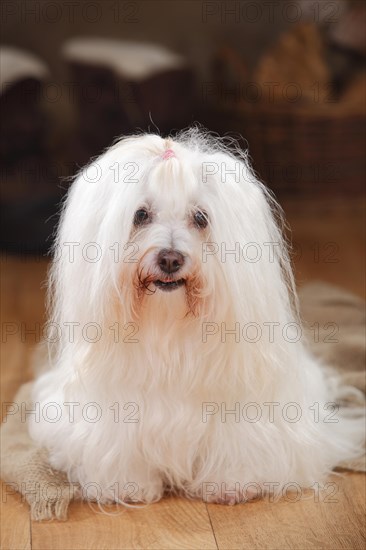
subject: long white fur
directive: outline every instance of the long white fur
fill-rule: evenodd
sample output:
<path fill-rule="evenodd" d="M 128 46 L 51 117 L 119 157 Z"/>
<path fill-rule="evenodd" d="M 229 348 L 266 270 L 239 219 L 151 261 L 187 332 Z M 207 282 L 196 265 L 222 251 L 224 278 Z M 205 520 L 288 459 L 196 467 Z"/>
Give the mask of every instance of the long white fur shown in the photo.
<path fill-rule="evenodd" d="M 58 403 L 63 415 L 59 421 L 52 423 L 43 418 L 29 427 L 33 438 L 49 449 L 51 463 L 88 490 L 83 493 L 102 502 L 111 500 L 126 501 L 126 487 L 135 486 L 134 500 L 148 503 L 160 499 L 165 489 L 178 490 L 191 497 L 202 497 L 205 487 L 255 484 L 278 495 L 291 482 L 305 488 L 323 480 L 340 461 L 358 456 L 362 451 L 362 420 L 337 412 L 337 423 L 324 422 L 329 412 L 323 405 L 337 400 L 338 392 L 344 392 L 333 375 L 309 355 L 302 341 L 289 342 L 278 333 L 272 343 L 264 335 L 255 343 L 242 338 L 239 343 L 230 335 L 222 342 L 221 326 L 231 329 L 236 325 L 278 323 L 281 328 L 290 323 L 298 323 L 295 288 L 287 250 L 276 216 L 276 205 L 250 168 L 245 154 L 230 151 L 223 143 L 194 128 L 172 140 L 148 134 L 122 139 L 79 174 L 67 196 L 57 237 L 56 256 L 49 279 L 50 320 L 61 328 L 63 335 L 53 350 L 51 368 L 37 380 L 33 396 L 43 411 L 48 402 Z M 137 275 L 157 278 L 156 254 L 163 248 L 175 248 L 187 257 L 181 276 L 193 281 L 190 291 L 183 287 L 168 293 L 157 290 L 152 283 L 144 294 L 136 285 Z M 257 243 L 264 254 L 258 262 L 236 261 L 234 255 L 211 254 L 203 262 L 202 249 L 208 241 L 233 250 L 236 244 Z M 263 417 L 253 424 L 229 413 L 223 420 L 219 412 L 202 421 L 203 403 L 217 403 L 220 408 L 234 409 L 237 401 L 241 407 L 252 402 L 259 404 Z M 133 227 L 134 212 L 145 205 L 153 212 L 153 222 L 139 229 Z M 291 423 L 278 412 L 291 401 L 297 403 L 303 413 L 299 422 Z M 99 422 L 87 422 L 81 413 L 84 404 L 97 402 L 103 412 Z M 86 342 L 80 328 L 93 321 L 101 327 L 102 337 L 95 343 Z M 98 262 L 86 261 L 81 252 L 84 245 L 97 242 L 103 254 Z M 208 213 L 209 227 L 199 231 L 192 222 L 192 212 L 198 207 Z M 221 329 L 204 341 L 203 326 L 208 321 Z M 78 322 L 73 343 L 64 323 Z M 219 167 L 214 174 L 203 178 L 205 163 Z M 267 403 L 277 402 L 273 423 L 269 419 Z M 70 261 L 67 243 L 77 243 L 74 261 Z M 319 403 L 320 419 L 316 422 L 310 406 Z M 138 407 L 137 422 L 125 421 L 129 413 Z M 270 262 L 267 243 L 279 243 Z M 74 419 L 71 423 L 68 402 L 77 402 Z M 111 405 L 119 403 L 120 421 L 116 423 Z M 121 333 L 117 344 L 111 327 L 118 323 Z M 120 261 L 114 261 L 112 247 L 119 243 Z M 164 161 L 162 156 L 169 147 L 176 155 Z M 133 342 L 129 342 L 130 327 L 138 329 Z M 115 165 L 121 166 L 120 177 L 116 179 Z M 212 499 L 220 502 L 222 495 L 215 494 Z"/>

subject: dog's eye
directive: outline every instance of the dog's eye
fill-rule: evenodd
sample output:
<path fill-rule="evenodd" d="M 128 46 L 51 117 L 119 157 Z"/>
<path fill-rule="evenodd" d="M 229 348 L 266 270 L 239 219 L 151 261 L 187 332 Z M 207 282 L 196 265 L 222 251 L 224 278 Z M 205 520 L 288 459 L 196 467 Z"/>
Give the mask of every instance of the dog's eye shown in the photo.
<path fill-rule="evenodd" d="M 194 222 L 197 227 L 201 229 L 206 228 L 208 224 L 208 217 L 206 212 L 198 210 L 194 215 Z"/>
<path fill-rule="evenodd" d="M 142 208 L 135 212 L 134 219 L 134 225 L 137 226 L 141 225 L 147 222 L 150 218 L 149 213 L 146 209 Z"/>

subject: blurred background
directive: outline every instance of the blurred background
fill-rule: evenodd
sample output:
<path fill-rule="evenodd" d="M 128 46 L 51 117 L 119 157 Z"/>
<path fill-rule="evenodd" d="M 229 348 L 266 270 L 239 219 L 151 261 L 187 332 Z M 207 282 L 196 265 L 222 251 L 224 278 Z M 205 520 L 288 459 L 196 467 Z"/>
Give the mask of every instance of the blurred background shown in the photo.
<path fill-rule="evenodd" d="M 166 134 L 198 121 L 210 130 L 236 137 L 243 148 L 247 148 L 259 177 L 273 190 L 280 202 L 295 205 L 289 213 L 295 217 L 304 204 L 323 205 L 321 212 L 312 210 L 314 220 L 332 210 L 328 203 L 338 197 L 338 204 L 351 198 L 358 204 L 364 193 L 365 167 L 365 74 L 365 2 L 356 0 L 315 1 L 311 0 L 227 0 L 132 0 L 3 0 L 1 4 L 2 30 L 0 92 L 1 123 L 0 148 L 1 208 L 1 249 L 14 254 L 44 254 L 50 247 L 60 201 L 76 171 L 120 136 L 143 130 Z"/>

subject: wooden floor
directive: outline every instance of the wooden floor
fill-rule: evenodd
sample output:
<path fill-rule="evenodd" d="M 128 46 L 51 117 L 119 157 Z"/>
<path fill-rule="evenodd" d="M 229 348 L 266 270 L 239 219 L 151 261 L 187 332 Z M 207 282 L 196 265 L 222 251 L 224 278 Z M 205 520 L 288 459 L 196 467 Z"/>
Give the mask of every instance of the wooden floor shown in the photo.
<path fill-rule="evenodd" d="M 3 549 L 65 550 L 88 549 L 226 549 L 363 549 L 365 542 L 365 475 L 353 473 L 331 479 L 329 489 L 318 501 L 313 491 L 309 492 L 297 502 L 283 500 L 275 504 L 263 501 L 231 507 L 204 504 L 198 501 L 170 498 L 140 510 L 113 509 L 114 516 L 102 515 L 86 503 L 72 503 L 68 522 L 31 523 L 27 504 L 22 502 L 19 495 L 8 495 L 4 484 L 2 488 L 1 536 Z M 295 251 L 296 276 L 300 285 L 309 280 L 322 279 L 345 287 L 361 296 L 365 295 L 364 223 L 362 206 L 358 201 L 338 202 L 331 204 L 300 201 L 296 204 L 285 204 L 285 210 L 291 225 Z M 8 322 L 7 329 L 24 324 L 37 330 L 42 322 L 44 293 L 41 284 L 45 278 L 47 263 L 7 257 L 2 260 L 2 328 Z M 2 344 L 1 359 L 2 369 L 1 400 L 10 401 L 20 384 L 31 377 L 29 365 L 35 337 L 29 335 L 24 339 L 21 329 Z"/>

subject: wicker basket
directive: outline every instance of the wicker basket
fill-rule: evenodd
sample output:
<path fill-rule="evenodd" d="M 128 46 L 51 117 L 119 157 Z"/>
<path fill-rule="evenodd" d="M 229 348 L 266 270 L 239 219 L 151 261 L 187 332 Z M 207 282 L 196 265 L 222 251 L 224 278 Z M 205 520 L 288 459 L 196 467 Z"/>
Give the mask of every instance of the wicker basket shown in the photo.
<path fill-rule="evenodd" d="M 234 93 L 218 94 L 208 123 L 221 133 L 239 133 L 245 139 L 254 167 L 261 179 L 277 193 L 310 194 L 361 194 L 364 190 L 365 175 L 366 125 L 366 71 L 360 68 L 352 77 L 348 74 L 345 88 L 337 94 L 332 85 L 332 77 L 327 65 L 326 44 L 318 27 L 306 24 L 289 29 L 261 59 L 258 65 L 249 72 L 245 59 L 237 51 L 227 45 L 219 49 L 214 59 L 213 72 L 217 89 Z M 273 97 L 249 98 L 241 90 L 249 90 L 253 83 L 260 90 L 266 91 L 266 84 L 276 80 L 277 85 Z M 303 94 L 295 101 L 286 100 L 281 92 L 288 82 L 296 83 Z M 315 102 L 313 78 L 318 85 L 318 98 Z"/>
<path fill-rule="evenodd" d="M 287 110 L 270 108 L 262 106 L 254 109 L 217 109 L 210 120 L 215 120 L 215 129 L 221 133 L 238 133 L 245 139 L 254 168 L 262 181 L 279 194 L 327 194 L 331 193 L 342 194 L 363 194 L 366 171 L 365 153 L 366 147 L 366 118 L 364 114 L 342 113 L 331 110 L 327 112 L 316 112 L 298 109 Z"/>

